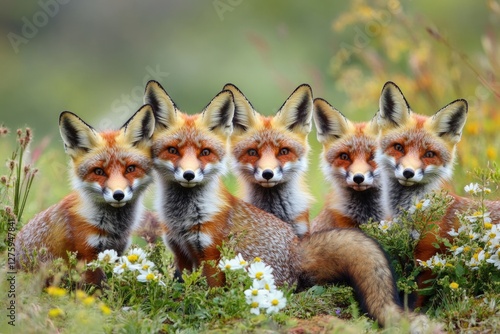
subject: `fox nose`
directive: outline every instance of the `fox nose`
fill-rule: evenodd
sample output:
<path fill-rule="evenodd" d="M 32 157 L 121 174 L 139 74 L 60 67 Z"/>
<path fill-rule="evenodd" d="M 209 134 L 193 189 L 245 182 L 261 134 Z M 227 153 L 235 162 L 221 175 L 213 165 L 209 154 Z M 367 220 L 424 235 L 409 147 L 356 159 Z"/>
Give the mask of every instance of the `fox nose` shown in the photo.
<path fill-rule="evenodd" d="M 113 194 L 113 198 L 117 201 L 121 201 L 125 196 L 124 192 L 120 190 L 116 190 Z"/>
<path fill-rule="evenodd" d="M 273 171 L 269 170 L 271 169 L 267 169 L 262 172 L 262 177 L 267 180 L 270 180 L 274 175 Z"/>
<path fill-rule="evenodd" d="M 355 174 L 353 178 L 353 181 L 358 184 L 361 184 L 364 180 L 364 176 L 361 174 Z"/>
<path fill-rule="evenodd" d="M 407 179 L 409 179 L 415 176 L 415 174 L 413 170 L 411 169 L 405 169 L 403 172 L 403 176 Z"/>
<path fill-rule="evenodd" d="M 195 175 L 193 171 L 188 170 L 183 173 L 183 178 L 187 180 L 188 181 L 190 181 L 194 179 L 195 177 Z"/>

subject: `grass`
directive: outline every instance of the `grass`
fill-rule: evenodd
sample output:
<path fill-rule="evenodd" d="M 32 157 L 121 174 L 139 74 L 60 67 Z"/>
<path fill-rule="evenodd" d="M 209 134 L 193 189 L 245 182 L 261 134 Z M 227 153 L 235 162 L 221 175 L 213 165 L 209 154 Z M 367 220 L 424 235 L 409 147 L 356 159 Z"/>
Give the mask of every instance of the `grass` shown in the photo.
<path fill-rule="evenodd" d="M 173 280 L 173 258 L 161 242 L 152 242 L 135 235 L 134 244 L 148 251 L 164 284 L 138 282 L 135 277 L 115 277 L 108 272 L 108 286 L 104 291 L 76 290 L 74 282 L 78 279 L 81 266 L 73 261 L 69 265 L 58 262 L 35 273 L 18 272 L 15 276 L 15 299 L 8 297 L 10 286 L 8 280 L 1 280 L 2 308 L 6 314 L 11 301 L 15 300 L 16 328 L 4 324 L 1 331 L 16 333 L 76 333 L 84 328 L 86 333 L 217 332 L 321 332 L 344 333 L 374 332 L 397 333 L 401 329 L 393 328 L 379 329 L 376 324 L 361 313 L 351 288 L 341 285 L 317 286 L 300 293 L 291 293 L 292 289 L 284 288 L 288 307 L 273 315 L 251 315 L 243 294 L 247 284 L 235 275 L 229 275 L 228 285 L 222 288 L 209 289 L 200 271 L 184 275 L 185 284 Z M 367 120 L 374 114 L 382 85 L 389 79 L 400 85 L 414 111 L 429 115 L 456 98 L 467 98 L 470 110 L 462 139 L 458 146 L 458 159 L 453 181 L 446 189 L 465 196 L 464 186 L 476 181 L 482 189 L 489 188 L 492 193 L 478 192 L 467 195 L 476 198 L 478 211 L 483 214 L 482 204 L 485 198 L 498 198 L 499 174 L 499 159 L 500 135 L 497 130 L 500 126 L 498 81 L 496 77 L 499 67 L 495 53 L 500 47 L 490 34 L 481 35 L 484 47 L 476 53 L 468 55 L 439 31 L 401 10 L 394 10 L 392 24 L 385 26 L 364 47 L 341 50 L 332 56 L 330 72 L 339 90 L 349 101 L 341 111 L 354 120 Z M 457 236 L 453 245 L 447 244 L 449 252 L 427 265 L 436 275 L 427 292 L 433 296 L 424 312 L 453 332 L 466 333 L 500 331 L 500 270 L 486 260 L 494 256 L 486 241 L 479 238 L 470 240 L 469 233 L 485 236 L 489 229 L 484 215 L 471 222 L 472 211 L 460 218 L 467 230 Z M 0 175 L 0 241 L 2 277 L 9 277 L 6 265 L 9 258 L 9 226 L 15 226 L 16 231 L 35 214 L 60 200 L 68 191 L 67 159 L 61 146 L 53 147 L 46 138 L 33 142 L 29 131 L 7 135 L 2 126 L 0 142 L 0 155 L 11 157 Z M 412 236 L 417 231 L 420 235 L 432 226 L 427 223 L 442 214 L 448 200 L 443 193 L 431 197 L 428 208 L 404 216 L 401 224 L 386 225 L 375 222 L 364 227 L 365 232 L 378 239 L 389 255 L 398 278 L 398 288 L 407 296 L 416 290 L 415 277 L 422 269 L 412 256 L 416 241 Z M 335 34 L 342 34 L 365 25 L 388 8 L 381 2 L 370 3 L 360 0 L 353 3 L 350 10 L 337 17 L 332 27 Z M 312 146 L 309 184 L 317 201 L 312 211 L 312 217 L 318 212 L 325 194 L 330 190 L 319 176 L 318 159 L 320 149 L 313 132 L 309 138 Z M 61 289 L 45 290 L 45 279 L 50 273 L 57 278 L 53 285 Z M 234 178 L 226 180 L 232 190 L 236 189 Z M 151 208 L 153 189 L 146 200 L 147 206 Z M 471 266 L 471 259 L 479 260 L 476 267 Z M 31 142 L 31 151 L 27 150 L 27 137 Z M 455 254 L 459 246 L 464 251 Z M 334 96 L 323 96 L 329 101 Z"/>

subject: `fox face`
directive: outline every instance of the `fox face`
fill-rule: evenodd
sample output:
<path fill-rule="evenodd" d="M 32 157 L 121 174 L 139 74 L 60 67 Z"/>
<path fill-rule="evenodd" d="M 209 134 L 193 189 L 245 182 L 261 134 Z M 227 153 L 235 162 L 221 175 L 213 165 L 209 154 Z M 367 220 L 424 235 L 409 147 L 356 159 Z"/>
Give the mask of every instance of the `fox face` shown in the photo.
<path fill-rule="evenodd" d="M 375 161 L 375 155 L 377 147 L 378 126 L 375 119 L 367 123 L 353 123 L 344 117 L 342 113 L 330 105 L 327 101 L 318 98 L 314 100 L 314 111 L 313 116 L 317 131 L 318 141 L 323 145 L 322 160 L 322 168 L 325 175 L 329 178 L 332 183 L 353 189 L 357 191 L 362 191 L 379 185 L 380 172 Z"/>
<path fill-rule="evenodd" d="M 452 102 L 438 111 L 433 116 L 429 117 L 413 113 L 409 105 L 398 86 L 391 82 L 386 82 L 381 94 L 378 116 L 378 120 L 381 131 L 380 151 L 377 158 L 380 164 L 403 186 L 422 185 L 445 181 L 451 178 L 455 156 L 456 145 L 460 140 L 467 115 L 468 106 L 466 100 L 460 99 Z"/>
<path fill-rule="evenodd" d="M 150 105 L 145 105 L 139 110 L 118 130 L 114 131 L 98 132 L 72 112 L 62 112 L 59 121 L 60 133 L 64 143 L 66 153 L 71 156 L 73 168 L 73 175 L 72 179 L 74 188 L 89 196 L 94 202 L 108 204 L 116 208 L 124 206 L 135 198 L 133 193 L 141 193 L 151 181 L 152 158 L 150 148 L 150 140 L 155 127 L 153 112 Z"/>
<path fill-rule="evenodd" d="M 231 120 L 233 116 L 234 106 L 232 95 L 230 91 L 222 91 L 214 98 L 200 114 L 190 115 L 180 112 L 160 84 L 155 81 L 150 81 L 146 87 L 145 100 L 153 105 L 153 109 L 157 120 L 155 133 L 153 137 L 153 146 L 154 166 L 164 180 L 179 183 L 182 187 L 191 188 L 217 178 L 226 171 L 226 147 L 227 139 L 232 130 Z"/>
<path fill-rule="evenodd" d="M 268 188 L 289 181 L 307 169 L 307 156 L 309 149 L 307 136 L 311 129 L 312 107 L 312 89 L 307 85 L 301 85 L 294 91 L 284 103 L 275 116 L 266 117 L 257 113 L 241 91 L 232 84 L 228 84 L 223 88 L 231 91 L 234 97 L 235 107 L 233 122 L 234 132 L 231 138 L 231 145 L 235 170 L 248 182 Z"/>

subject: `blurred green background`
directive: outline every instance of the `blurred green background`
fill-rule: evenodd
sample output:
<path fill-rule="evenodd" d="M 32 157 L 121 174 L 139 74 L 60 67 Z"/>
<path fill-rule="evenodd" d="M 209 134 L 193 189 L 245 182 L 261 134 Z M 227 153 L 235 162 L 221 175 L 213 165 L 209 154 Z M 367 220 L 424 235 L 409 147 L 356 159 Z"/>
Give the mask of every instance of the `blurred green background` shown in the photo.
<path fill-rule="evenodd" d="M 498 36 L 500 5 L 495 1 L 365 1 L 359 0 L 350 2 L 282 0 L 149 1 L 113 0 L 105 1 L 41 0 L 27 2 L 3 1 L 0 16 L 0 31 L 4 37 L 0 43 L 0 90 L 1 112 L 0 122 L 15 132 L 15 128 L 29 126 L 34 130 L 35 139 L 30 148 L 40 172 L 35 182 L 26 218 L 60 199 L 69 190 L 66 168 L 67 164 L 57 126 L 59 113 L 65 109 L 74 112 L 96 128 L 119 127 L 140 107 L 145 83 L 151 79 L 159 80 L 181 110 L 191 113 L 199 112 L 226 83 L 232 82 L 243 91 L 260 113 L 273 114 L 293 90 L 302 83 L 310 83 L 315 97 L 323 97 L 353 120 L 368 120 L 377 110 L 379 93 L 384 83 L 390 79 L 399 85 L 416 112 L 430 114 L 457 98 L 469 99 L 471 114 L 461 147 L 460 164 L 471 168 L 483 166 L 498 159 L 499 137 L 497 132 L 500 122 L 496 106 L 498 102 Z M 327 190 L 316 163 L 320 149 L 314 132 L 311 137 L 311 187 L 318 200 L 313 213 L 317 211 Z M 15 143 L 15 133 L 0 140 L 0 152 L 3 161 L 8 158 Z M 471 181 L 459 167 L 456 189 Z M 468 144 L 475 157 L 469 160 Z"/>

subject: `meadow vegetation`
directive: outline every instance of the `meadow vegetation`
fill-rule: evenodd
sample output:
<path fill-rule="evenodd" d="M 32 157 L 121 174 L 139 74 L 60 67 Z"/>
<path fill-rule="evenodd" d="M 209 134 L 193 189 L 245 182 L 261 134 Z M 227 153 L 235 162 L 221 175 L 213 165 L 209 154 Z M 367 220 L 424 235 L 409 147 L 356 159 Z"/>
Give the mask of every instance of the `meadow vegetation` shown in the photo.
<path fill-rule="evenodd" d="M 346 115 L 356 115 L 357 110 L 367 111 L 353 120 L 369 120 L 376 111 L 382 85 L 389 78 L 401 87 L 414 112 L 430 115 L 455 98 L 465 98 L 469 104 L 469 115 L 458 150 L 458 159 L 453 179 L 443 192 L 432 195 L 416 204 L 397 221 L 372 222 L 362 227 L 364 231 L 379 241 L 389 256 L 398 279 L 397 286 L 405 303 L 409 303 L 416 290 L 415 278 L 424 267 L 436 275 L 424 292 L 430 296 L 429 304 L 421 310 L 453 332 L 500 332 L 500 230 L 492 225 L 483 204 L 485 199 L 498 199 L 500 180 L 499 154 L 500 144 L 499 80 L 500 66 L 498 36 L 499 26 L 480 37 L 481 51 L 474 55 L 464 54 L 459 43 L 450 41 L 436 28 L 425 25 L 421 18 L 408 15 L 400 7 L 378 2 L 369 5 L 368 1 L 358 0 L 332 22 L 333 34 L 355 27 L 374 29 L 364 44 L 348 43 L 331 57 L 330 75 L 334 77 L 338 91 L 347 98 Z M 361 312 L 350 287 L 344 285 L 316 286 L 304 292 L 294 293 L 292 287 L 281 287 L 287 306 L 269 314 L 262 310 L 253 313 L 244 292 L 254 284 L 243 271 L 227 271 L 227 286 L 209 289 L 200 271 L 183 274 L 184 284 L 174 279 L 173 258 L 160 239 L 148 241 L 136 234 L 133 240 L 133 249 L 141 249 L 143 253 L 126 253 L 127 261 L 149 261 L 145 270 L 116 269 L 125 262 L 111 255 L 92 265 L 104 267 L 108 279 L 103 290 L 79 287 L 78 281 L 84 266 L 71 254 L 69 264 L 59 260 L 35 273 L 17 272 L 16 277 L 16 327 L 4 325 L 0 331 L 19 333 L 78 333 L 84 328 L 86 333 L 147 333 L 250 332 L 254 331 L 310 333 L 323 331 L 342 333 L 377 332 L 398 333 L 406 329 L 393 327 L 381 329 Z M 0 242 L 2 277 L 7 275 L 9 227 L 14 226 L 17 231 L 36 213 L 55 203 L 67 193 L 67 167 L 62 147 L 47 146 L 47 140 L 33 139 L 31 129 L 9 132 L 3 125 L 0 131 L 0 151 L 5 163 L 0 172 Z M 412 254 L 420 235 L 433 228 L 433 222 L 443 214 L 449 200 L 447 191 L 477 199 L 477 209 L 459 216 L 463 227 L 454 233 L 454 243 L 444 241 L 447 251 L 426 262 L 419 262 Z M 313 132 L 309 138 L 312 148 L 309 181 L 316 200 L 312 215 L 318 212 L 328 188 L 319 173 L 318 158 L 320 147 Z M 8 282 L 2 279 L 2 310 L 6 310 L 10 301 L 7 297 Z M 371 25 L 376 17 L 382 23 L 385 15 L 391 15 L 391 24 Z M 224 251 L 227 260 L 236 257 L 227 246 Z M 226 180 L 233 191 L 237 188 L 233 177 Z M 500 15 L 498 7 L 491 5 L 491 15 Z M 152 189 L 145 204 L 152 209 Z M 44 286 L 48 276 L 54 277 L 48 289 Z"/>

